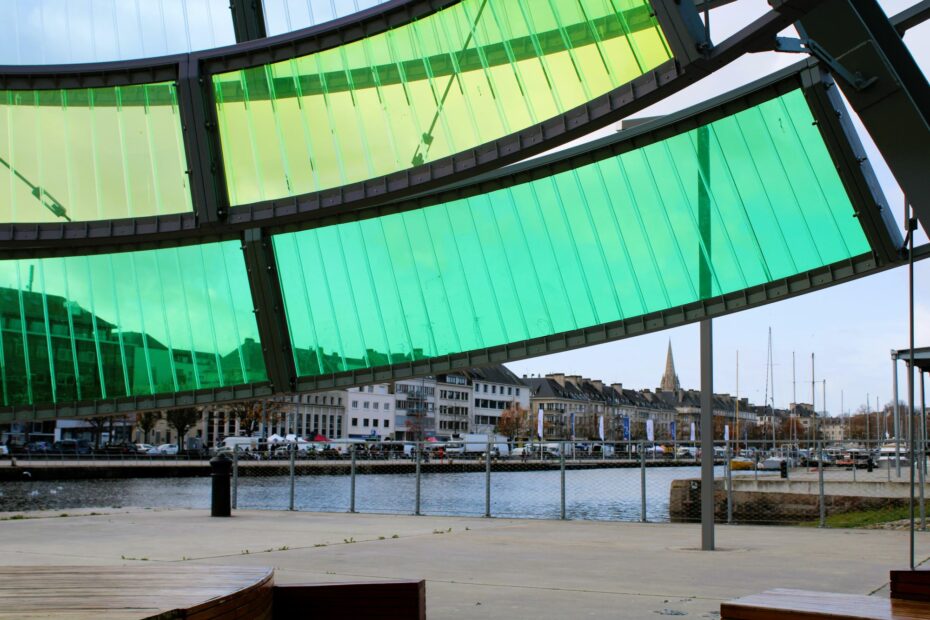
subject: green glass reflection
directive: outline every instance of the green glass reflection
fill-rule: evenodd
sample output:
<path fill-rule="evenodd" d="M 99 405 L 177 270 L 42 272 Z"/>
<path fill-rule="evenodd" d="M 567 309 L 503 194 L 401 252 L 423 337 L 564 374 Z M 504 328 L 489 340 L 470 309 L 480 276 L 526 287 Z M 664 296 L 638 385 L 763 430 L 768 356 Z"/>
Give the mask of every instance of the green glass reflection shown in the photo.
<path fill-rule="evenodd" d="M 747 289 L 871 251 L 803 94 L 798 90 L 705 126 L 615 157 L 514 187 L 414 211 L 273 237 L 298 373 L 312 376 L 485 348 L 597 325 L 673 308 L 704 298 Z M 699 224 L 700 193 L 706 195 L 710 236 L 704 244 Z M 698 157 L 698 131 L 708 135 L 708 158 L 702 172 Z M 701 264 L 706 261 L 710 282 L 701 287 Z"/>
<path fill-rule="evenodd" d="M 100 220 L 180 213 L 192 211 L 175 85 L 170 83 L 101 88 L 36 91 L 0 91 L 0 223 L 35 223 Z"/>
<path fill-rule="evenodd" d="M 15 405 L 137 396 L 234 385 L 267 380 L 242 252 L 237 241 L 176 248 L 78 257 L 0 261 L 0 375 L 4 405 Z"/>
<path fill-rule="evenodd" d="M 407 25 L 339 47 L 287 61 L 213 76 L 224 159 L 231 203 L 237 205 L 311 192 L 377 177 L 460 152 L 542 122 L 633 80 L 671 58 L 668 47 L 646 0 L 466 0 Z"/>

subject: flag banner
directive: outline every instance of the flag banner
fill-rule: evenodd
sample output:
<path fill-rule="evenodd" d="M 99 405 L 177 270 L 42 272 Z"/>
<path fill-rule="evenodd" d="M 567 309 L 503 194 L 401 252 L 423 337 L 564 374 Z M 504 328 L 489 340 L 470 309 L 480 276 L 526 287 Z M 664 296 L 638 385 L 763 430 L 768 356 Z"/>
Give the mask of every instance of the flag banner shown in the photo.
<path fill-rule="evenodd" d="M 647 440 L 651 442 L 655 441 L 654 432 L 654 422 L 651 418 L 646 421 L 646 426 Z"/>
<path fill-rule="evenodd" d="M 729 432 L 729 425 L 725 425 L 724 428 L 724 440 L 728 442 L 730 437 Z"/>
<path fill-rule="evenodd" d="M 624 439 L 628 441 L 631 439 L 631 431 L 630 418 L 626 417 L 628 418 L 623 418 L 623 431 Z"/>
<path fill-rule="evenodd" d="M 537 434 L 540 439 L 544 438 L 543 437 L 544 421 L 544 414 L 542 406 L 538 409 Z"/>
<path fill-rule="evenodd" d="M 599 419 L 599 437 L 601 441 L 604 441 L 605 437 L 605 429 L 604 416 L 600 416 Z"/>
<path fill-rule="evenodd" d="M 677 425 L 676 421 L 672 421 L 671 423 L 670 421 L 670 434 L 673 441 L 677 439 Z"/>
<path fill-rule="evenodd" d="M 690 439 L 691 443 L 696 441 L 696 426 L 695 422 L 691 422 L 690 427 Z"/>

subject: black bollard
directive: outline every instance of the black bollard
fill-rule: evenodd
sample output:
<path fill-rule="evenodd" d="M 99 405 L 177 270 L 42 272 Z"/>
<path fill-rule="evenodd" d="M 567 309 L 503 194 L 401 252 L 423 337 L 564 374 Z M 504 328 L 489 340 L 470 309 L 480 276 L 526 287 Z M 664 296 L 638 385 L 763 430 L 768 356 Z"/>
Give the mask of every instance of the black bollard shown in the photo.
<path fill-rule="evenodd" d="M 232 461 L 225 453 L 221 453 L 210 460 L 212 484 L 211 511 L 211 516 L 216 517 L 227 517 L 231 516 L 230 483 L 232 468 Z"/>
<path fill-rule="evenodd" d="M 783 480 L 788 478 L 788 465 L 787 460 L 782 460 L 779 465 L 780 472 L 780 476 Z"/>
<path fill-rule="evenodd" d="M 867 472 L 871 473 L 872 471 L 873 473 L 874 465 L 873 460 L 871 456 L 869 456 L 867 460 Z"/>

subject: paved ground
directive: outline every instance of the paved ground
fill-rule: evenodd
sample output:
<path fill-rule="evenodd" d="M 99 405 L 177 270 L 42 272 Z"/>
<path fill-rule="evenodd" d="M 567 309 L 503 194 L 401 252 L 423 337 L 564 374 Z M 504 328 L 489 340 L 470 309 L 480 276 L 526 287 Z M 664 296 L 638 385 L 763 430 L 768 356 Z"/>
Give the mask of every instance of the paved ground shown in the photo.
<path fill-rule="evenodd" d="M 889 569 L 907 566 L 908 532 L 743 526 L 717 526 L 718 552 L 699 552 L 700 532 L 698 525 L 557 521 L 240 511 L 230 519 L 210 518 L 205 511 L 184 510 L 146 511 L 139 510 L 92 515 L 86 513 L 0 521 L 0 565 L 183 562 L 275 566 L 277 582 L 407 578 L 426 578 L 429 618 L 638 618 L 683 614 L 697 618 L 716 618 L 720 601 L 773 587 L 793 587 L 881 595 L 886 594 Z M 930 534 L 918 534 L 919 560 L 930 558 Z"/>

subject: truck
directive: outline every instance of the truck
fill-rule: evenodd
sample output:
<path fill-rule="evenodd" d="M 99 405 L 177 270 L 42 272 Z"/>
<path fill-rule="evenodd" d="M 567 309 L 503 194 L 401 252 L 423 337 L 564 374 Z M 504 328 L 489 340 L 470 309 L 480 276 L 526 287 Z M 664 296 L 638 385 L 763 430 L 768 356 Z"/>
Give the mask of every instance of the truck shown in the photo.
<path fill-rule="evenodd" d="M 467 433 L 447 443 L 445 447 L 445 453 L 449 455 L 457 455 L 465 457 L 479 457 L 486 452 L 490 443 L 492 457 L 510 457 L 510 447 L 506 437 L 500 435 L 488 434 Z"/>
<path fill-rule="evenodd" d="M 215 453 L 227 452 L 231 452 L 238 449 L 238 451 L 258 451 L 259 437 L 243 437 L 235 436 L 233 437 L 227 437 L 215 447 Z"/>

